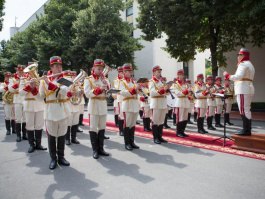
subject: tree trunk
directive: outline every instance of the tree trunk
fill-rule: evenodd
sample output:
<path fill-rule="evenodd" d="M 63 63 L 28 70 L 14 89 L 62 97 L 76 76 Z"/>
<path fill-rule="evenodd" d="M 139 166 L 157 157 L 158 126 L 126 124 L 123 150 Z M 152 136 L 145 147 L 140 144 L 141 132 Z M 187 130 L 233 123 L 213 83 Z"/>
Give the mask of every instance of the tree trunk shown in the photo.
<path fill-rule="evenodd" d="M 212 72 L 213 78 L 215 78 L 218 74 L 218 68 L 217 51 L 218 38 L 218 34 L 219 28 L 218 27 L 216 28 L 213 24 L 213 19 L 211 18 L 209 18 L 210 38 L 211 36 L 210 48 L 211 56 Z"/>

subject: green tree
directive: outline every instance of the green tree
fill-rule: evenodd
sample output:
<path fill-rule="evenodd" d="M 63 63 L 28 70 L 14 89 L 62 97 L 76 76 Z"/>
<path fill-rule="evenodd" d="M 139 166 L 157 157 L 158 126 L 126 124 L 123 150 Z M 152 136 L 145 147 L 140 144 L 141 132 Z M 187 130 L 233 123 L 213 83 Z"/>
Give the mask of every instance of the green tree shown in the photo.
<path fill-rule="evenodd" d="M 71 39 L 72 41 L 73 33 L 72 25 L 76 18 L 77 11 L 82 8 L 79 6 L 84 6 L 85 1 L 75 0 L 67 1 L 69 0 L 52 0 L 45 6 L 45 15 L 40 19 L 38 23 L 40 30 L 35 39 L 34 40 L 37 50 L 37 56 L 40 62 L 40 65 L 48 65 L 50 57 L 56 55 L 61 56 L 63 60 L 64 64 L 70 67 L 74 64 L 72 62 L 73 56 L 70 51 L 72 44 Z"/>
<path fill-rule="evenodd" d="M 218 66 L 225 66 L 226 59 L 224 53 L 232 50 L 236 47 L 240 45 L 244 46 L 245 43 L 250 42 L 256 45 L 264 43 L 265 34 L 264 33 L 264 11 L 265 5 L 264 0 L 260 1 L 246 0 L 242 1 L 238 0 L 223 1 L 209 0 L 172 0 L 168 1 L 150 0 L 139 0 L 140 8 L 139 26 L 145 34 L 144 38 L 149 41 L 162 36 L 162 33 L 166 33 L 167 37 L 166 41 L 167 45 L 166 50 L 170 53 L 172 57 L 177 58 L 181 61 L 187 61 L 193 59 L 197 51 L 203 51 L 210 48 L 211 54 L 212 72 L 215 77 L 217 74 Z"/>
<path fill-rule="evenodd" d="M 89 6 L 85 9 L 80 11 L 76 21 L 74 24 L 75 36 L 73 40 L 73 46 L 72 50 L 76 59 L 75 63 L 81 66 L 91 66 L 94 59 L 99 58 L 104 59 L 106 63 L 114 67 L 119 66 L 127 62 L 133 62 L 134 58 L 133 54 L 142 47 L 137 40 L 131 36 L 133 29 L 127 22 L 121 21 L 120 12 L 124 11 L 125 7 L 122 0 L 88 0 Z"/>
<path fill-rule="evenodd" d="M 3 9 L 4 11 L 4 6 L 5 0 L 0 0 L 0 32 L 2 30 L 3 26 L 3 18 L 4 14 Z"/>

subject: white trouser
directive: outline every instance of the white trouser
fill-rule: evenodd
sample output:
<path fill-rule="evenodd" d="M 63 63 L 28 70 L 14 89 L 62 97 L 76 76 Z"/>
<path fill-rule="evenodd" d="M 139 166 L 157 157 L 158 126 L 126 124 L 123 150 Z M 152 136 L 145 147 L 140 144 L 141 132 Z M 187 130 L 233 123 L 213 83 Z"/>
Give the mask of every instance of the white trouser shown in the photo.
<path fill-rule="evenodd" d="M 23 105 L 21 104 L 15 104 L 15 117 L 16 123 L 23 123 L 27 120 L 25 120 L 25 115 L 23 109 Z"/>
<path fill-rule="evenodd" d="M 84 112 L 84 106 L 86 105 L 81 104 L 83 105 L 79 105 L 79 114 L 83 114 Z"/>
<path fill-rule="evenodd" d="M 217 107 L 213 106 L 208 106 L 207 108 L 206 117 L 210 117 L 215 115 L 215 108 Z"/>
<path fill-rule="evenodd" d="M 250 109 L 251 107 L 251 103 L 253 98 L 253 94 L 241 94 L 237 95 L 237 101 L 239 110 L 241 115 L 245 115 L 248 119 L 251 119 L 252 117 Z"/>
<path fill-rule="evenodd" d="M 215 108 L 215 114 L 222 114 L 223 106 L 224 105 L 217 105 Z"/>
<path fill-rule="evenodd" d="M 230 103 L 226 103 L 226 113 L 231 113 L 232 108 L 232 104 Z"/>
<path fill-rule="evenodd" d="M 166 109 L 152 109 L 152 121 L 153 125 L 160 125 L 164 124 L 165 117 L 168 111 L 167 107 Z"/>
<path fill-rule="evenodd" d="M 143 118 L 151 118 L 152 112 L 150 108 L 148 107 L 142 107 L 143 113 Z"/>
<path fill-rule="evenodd" d="M 123 112 L 124 118 L 124 127 L 128 127 L 131 128 L 135 126 L 136 124 L 137 118 L 139 113 L 137 112 Z"/>
<path fill-rule="evenodd" d="M 49 132 L 47 133 L 53 136 L 56 137 L 64 136 L 66 134 L 68 126 L 68 118 L 66 118 L 64 119 L 59 121 L 55 121 L 47 120 L 45 122 L 46 130 Z"/>
<path fill-rule="evenodd" d="M 107 116 L 105 115 L 93 115 L 89 114 L 89 123 L 90 131 L 96 132 L 96 133 L 100 130 L 104 130 L 106 128 L 106 124 Z"/>
<path fill-rule="evenodd" d="M 194 103 L 190 103 L 189 113 L 193 113 L 194 111 Z"/>
<path fill-rule="evenodd" d="M 122 106 L 121 102 L 118 102 L 118 107 L 117 107 L 119 111 L 119 120 L 124 120 L 124 115 L 122 111 L 121 110 L 121 106 Z"/>
<path fill-rule="evenodd" d="M 77 125 L 79 122 L 79 118 L 80 112 L 72 112 L 68 118 L 68 126 L 70 126 Z"/>
<path fill-rule="evenodd" d="M 175 109 L 174 107 L 174 109 L 176 116 L 176 123 L 184 121 L 187 121 L 188 119 L 189 108 L 176 107 Z"/>
<path fill-rule="evenodd" d="M 37 112 L 25 112 L 26 124 L 26 129 L 30 131 L 37 130 L 41 130 L 43 128 L 44 124 L 44 111 L 41 111 Z"/>
<path fill-rule="evenodd" d="M 205 117 L 206 113 L 206 110 L 208 109 L 204 108 L 196 108 L 198 113 L 198 117 L 196 118 Z"/>
<path fill-rule="evenodd" d="M 13 120 L 15 119 L 15 115 L 14 106 L 13 104 L 5 104 L 3 105 L 4 107 L 5 119 L 8 120 Z"/>
<path fill-rule="evenodd" d="M 115 115 L 119 115 L 120 113 L 120 107 L 118 102 L 117 105 L 118 103 L 117 107 L 114 107 L 114 113 Z"/>

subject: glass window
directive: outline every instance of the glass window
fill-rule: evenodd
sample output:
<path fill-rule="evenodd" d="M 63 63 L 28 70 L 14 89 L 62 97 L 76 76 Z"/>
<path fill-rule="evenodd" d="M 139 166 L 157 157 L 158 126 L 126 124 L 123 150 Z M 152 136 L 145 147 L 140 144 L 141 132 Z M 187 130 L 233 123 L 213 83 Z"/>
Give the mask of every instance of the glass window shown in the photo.
<path fill-rule="evenodd" d="M 185 78 L 189 78 L 189 69 L 188 62 L 183 62 L 183 69 L 185 74 Z"/>
<path fill-rule="evenodd" d="M 133 6 L 132 6 L 128 8 L 126 10 L 126 17 L 133 15 Z"/>

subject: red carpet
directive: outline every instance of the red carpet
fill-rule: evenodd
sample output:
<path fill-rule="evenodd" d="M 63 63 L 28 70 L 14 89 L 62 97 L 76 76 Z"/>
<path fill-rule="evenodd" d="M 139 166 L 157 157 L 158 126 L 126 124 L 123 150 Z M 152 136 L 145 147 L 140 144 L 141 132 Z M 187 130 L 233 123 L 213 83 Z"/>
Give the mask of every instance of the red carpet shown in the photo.
<path fill-rule="evenodd" d="M 214 139 L 218 138 L 218 137 L 210 135 L 204 135 L 196 133 L 188 133 L 189 137 L 183 138 L 176 137 L 176 132 L 170 129 L 164 129 L 163 134 L 163 138 L 167 140 L 167 141 L 171 143 L 178 144 L 186 146 L 201 148 L 215 151 L 232 154 L 256 159 L 265 160 L 265 155 L 256 153 L 238 150 L 232 149 L 231 146 L 233 145 L 233 141 L 227 140 L 226 141 L 226 147 L 223 147 L 223 140 L 213 141 Z M 154 139 L 153 138 L 152 132 L 147 132 L 143 131 L 143 127 L 138 125 L 137 124 L 135 135 L 141 137 L 150 139 Z M 108 121 L 107 124 L 107 130 L 111 132 L 117 132 L 119 131 L 117 127 L 115 126 L 114 122 Z M 85 125 L 89 125 L 89 121 L 88 119 L 84 119 L 84 123 Z"/>

